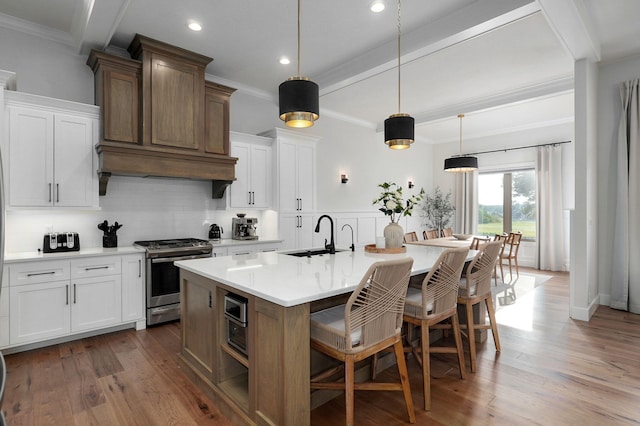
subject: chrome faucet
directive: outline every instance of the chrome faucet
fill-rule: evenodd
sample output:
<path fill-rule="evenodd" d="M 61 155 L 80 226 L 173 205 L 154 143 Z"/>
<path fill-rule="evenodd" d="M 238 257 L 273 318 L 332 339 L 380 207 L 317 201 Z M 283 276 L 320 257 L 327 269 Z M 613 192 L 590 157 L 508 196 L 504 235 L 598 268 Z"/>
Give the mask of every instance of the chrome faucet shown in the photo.
<path fill-rule="evenodd" d="M 315 230 L 316 233 L 319 233 L 320 229 L 320 223 L 323 218 L 325 218 L 329 219 L 331 228 L 331 235 L 330 237 L 331 239 L 329 244 L 327 244 L 327 239 L 325 239 L 325 249 L 329 250 L 329 254 L 335 254 L 334 233 L 333 225 L 333 220 L 330 216 L 326 215 L 323 215 L 319 217 Z"/>
<path fill-rule="evenodd" d="M 341 229 L 341 230 L 345 230 L 343 229 L 348 226 L 351 231 L 351 239 L 352 243 L 350 246 L 350 247 L 353 253 L 355 250 L 354 240 L 353 233 L 353 229 L 350 224 L 344 224 Z"/>

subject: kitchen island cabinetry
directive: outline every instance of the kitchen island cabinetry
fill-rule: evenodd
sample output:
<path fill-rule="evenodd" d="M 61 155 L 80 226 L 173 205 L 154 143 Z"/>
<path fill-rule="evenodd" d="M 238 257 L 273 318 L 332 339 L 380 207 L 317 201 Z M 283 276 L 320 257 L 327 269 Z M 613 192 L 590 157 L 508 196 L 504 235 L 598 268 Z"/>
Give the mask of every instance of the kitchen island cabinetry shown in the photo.
<path fill-rule="evenodd" d="M 183 309 L 182 334 L 190 339 L 190 346 L 183 346 L 180 357 L 187 373 L 202 389 L 210 395 L 234 424 L 263 425 L 310 425 L 311 405 L 320 404 L 324 396 L 310 389 L 311 372 L 318 367 L 310 349 L 310 329 L 309 320 L 311 312 L 340 303 L 358 284 L 363 275 L 372 263 L 380 260 L 410 257 L 414 259 L 412 275 L 424 274 L 429 271 L 443 249 L 438 247 L 407 246 L 407 252 L 400 254 L 370 254 L 363 250 L 339 252 L 333 255 L 302 257 L 289 256 L 283 253 L 259 253 L 250 255 L 188 260 L 174 262 L 180 269 Z M 226 326 L 223 301 L 226 292 L 237 293 L 247 299 L 246 357 L 230 348 L 226 342 Z M 211 329 L 206 331 L 198 330 L 206 321 Z M 470 251 L 466 259 L 470 261 L 477 252 Z"/>
<path fill-rule="evenodd" d="M 14 263 L 10 261 L 5 265 L 5 272 L 8 277 L 9 311 L 9 325 L 8 342 L 3 342 L 3 347 L 14 347 L 27 344 L 35 344 L 56 338 L 67 338 L 79 333 L 94 332 L 133 323 L 139 328 L 144 326 L 144 282 L 142 265 L 144 253 L 94 256 L 69 259 L 22 261 Z"/>
<path fill-rule="evenodd" d="M 84 105 L 26 94 L 9 92 L 6 94 L 9 113 L 8 176 L 8 205 L 18 207 L 98 207 L 98 182 L 96 172 L 96 158 L 94 146 L 97 141 L 98 119 L 98 108 L 90 105 Z"/>
<path fill-rule="evenodd" d="M 270 190 L 272 186 L 272 166 L 271 139 L 257 136 L 248 135 L 231 132 L 231 155 L 238 158 L 236 165 L 236 180 L 230 187 L 230 207 L 235 208 L 256 208 L 265 209 L 269 207 L 271 200 Z"/>

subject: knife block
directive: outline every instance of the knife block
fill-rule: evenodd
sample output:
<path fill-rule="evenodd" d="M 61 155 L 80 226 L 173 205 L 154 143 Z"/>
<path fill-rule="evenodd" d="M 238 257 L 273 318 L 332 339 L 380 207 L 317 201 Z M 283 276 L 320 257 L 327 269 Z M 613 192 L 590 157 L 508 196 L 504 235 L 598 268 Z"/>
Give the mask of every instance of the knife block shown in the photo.
<path fill-rule="evenodd" d="M 116 234 L 110 235 L 105 234 L 104 236 L 103 234 L 103 248 L 114 248 L 118 246 L 117 236 Z"/>

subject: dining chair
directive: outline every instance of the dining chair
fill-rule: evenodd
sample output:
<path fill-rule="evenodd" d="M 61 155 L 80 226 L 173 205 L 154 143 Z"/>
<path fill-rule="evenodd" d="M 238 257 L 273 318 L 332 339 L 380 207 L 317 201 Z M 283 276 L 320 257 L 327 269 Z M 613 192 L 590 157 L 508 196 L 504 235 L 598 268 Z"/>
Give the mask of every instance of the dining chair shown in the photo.
<path fill-rule="evenodd" d="M 311 342 L 312 348 L 344 363 L 344 380 L 339 382 L 322 382 L 329 374 L 323 372 L 311 378 L 311 389 L 340 389 L 345 391 L 346 425 L 352 425 L 354 421 L 354 390 L 398 390 L 403 392 L 410 423 L 416 423 L 401 335 L 406 294 L 414 259 L 404 258 L 377 262 L 371 265 L 346 303 L 311 314 L 310 322 Z M 354 364 L 390 347 L 394 349 L 401 383 L 386 383 L 374 382 L 354 383 Z"/>
<path fill-rule="evenodd" d="M 424 231 L 423 232 L 423 238 L 426 240 L 438 238 L 438 231 L 436 230 L 426 230 Z"/>
<path fill-rule="evenodd" d="M 404 234 L 404 241 L 405 243 L 408 242 L 418 241 L 418 239 L 417 235 L 415 231 L 411 231 Z"/>
<path fill-rule="evenodd" d="M 500 265 L 502 276 L 504 282 L 503 260 L 507 259 L 509 266 L 510 278 L 512 281 L 512 263 L 515 263 L 516 272 L 518 278 L 519 276 L 518 254 L 522 236 L 522 232 L 510 232 L 504 244 L 504 248 L 500 254 Z"/>
<path fill-rule="evenodd" d="M 453 235 L 453 230 L 450 226 L 449 228 L 444 228 L 442 231 L 442 237 L 452 237 Z"/>
<path fill-rule="evenodd" d="M 468 251 L 466 247 L 443 250 L 423 281 L 420 288 L 408 287 L 404 313 L 404 320 L 408 325 L 419 326 L 421 330 L 420 337 L 420 348 L 415 347 L 409 336 L 410 350 L 422 367 L 424 394 L 424 409 L 429 411 L 431 407 L 430 386 L 430 353 L 456 353 L 458 357 L 458 362 L 461 378 L 465 378 L 464 356 L 457 313 L 457 301 L 459 281 Z M 444 346 L 430 346 L 429 335 L 430 328 L 436 328 L 438 323 L 450 319 L 456 347 Z"/>
<path fill-rule="evenodd" d="M 479 250 L 482 245 L 491 240 L 490 239 L 489 237 L 473 237 L 472 241 L 470 245 L 470 250 Z"/>
<path fill-rule="evenodd" d="M 505 249 L 505 244 L 508 239 L 508 234 L 495 234 L 493 241 L 499 241 L 502 243 L 502 247 L 499 253 L 497 258 L 498 260 L 494 267 L 494 274 L 495 284 L 497 287 L 497 269 L 499 264 L 501 272 L 502 281 L 504 282 L 504 274 L 501 259 Z"/>
<path fill-rule="evenodd" d="M 480 250 L 468 266 L 465 274 L 459 284 L 457 303 L 465 307 L 466 317 L 466 324 L 460 327 L 465 329 L 469 344 L 470 361 L 471 371 L 475 373 L 477 366 L 476 355 L 475 330 L 492 330 L 496 351 L 501 351 L 491 288 L 491 280 L 499 254 L 502 249 L 502 241 L 492 241 L 481 245 Z M 473 311 L 473 306 L 481 303 L 485 303 L 490 322 L 490 324 L 475 323 Z"/>

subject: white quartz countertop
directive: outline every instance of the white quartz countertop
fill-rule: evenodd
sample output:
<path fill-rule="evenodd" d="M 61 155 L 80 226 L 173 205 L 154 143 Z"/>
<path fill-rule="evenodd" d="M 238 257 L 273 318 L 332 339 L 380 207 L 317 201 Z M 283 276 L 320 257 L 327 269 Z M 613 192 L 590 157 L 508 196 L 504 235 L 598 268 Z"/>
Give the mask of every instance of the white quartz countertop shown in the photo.
<path fill-rule="evenodd" d="M 93 248 L 81 249 L 78 251 L 74 251 L 54 253 L 44 253 L 40 251 L 22 252 L 12 252 L 6 253 L 4 259 L 5 263 L 13 263 L 40 260 L 49 260 L 72 259 L 83 257 L 115 255 L 119 255 L 135 253 L 145 253 L 144 249 L 132 246 L 122 246 L 124 247 L 108 248 L 97 247 Z"/>
<path fill-rule="evenodd" d="M 297 257 L 288 255 L 283 252 L 271 252 L 178 261 L 174 262 L 176 266 L 226 285 L 285 307 L 289 307 L 353 291 L 370 265 L 376 261 L 409 257 L 414 259 L 412 275 L 428 272 L 444 248 L 424 246 L 408 246 L 405 254 L 378 254 L 365 252 L 363 248 L 338 252 L 334 255 L 323 255 L 308 257 Z M 477 251 L 470 251 L 467 259 L 471 260 Z"/>

